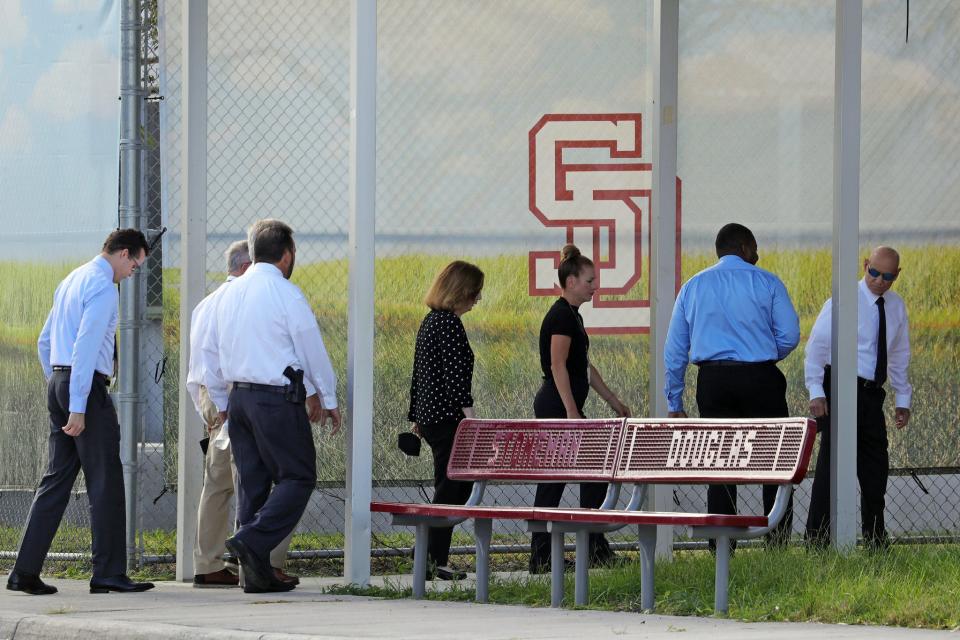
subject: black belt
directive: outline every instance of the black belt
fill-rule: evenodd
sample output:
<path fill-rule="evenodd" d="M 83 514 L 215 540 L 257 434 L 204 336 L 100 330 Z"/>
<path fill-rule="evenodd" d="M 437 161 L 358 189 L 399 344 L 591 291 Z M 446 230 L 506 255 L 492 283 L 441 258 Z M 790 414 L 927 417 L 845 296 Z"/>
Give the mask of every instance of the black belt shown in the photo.
<path fill-rule="evenodd" d="M 859 376 L 857 378 L 857 384 L 858 388 L 868 389 L 872 390 L 884 388 L 882 384 L 878 385 L 874 380 L 870 380 Z M 825 365 L 824 369 L 826 374 L 829 374 L 831 370 L 831 365 Z"/>
<path fill-rule="evenodd" d="M 69 373 L 73 370 L 71 366 L 57 365 L 52 365 L 52 371 L 57 372 L 62 372 Z M 103 381 L 109 386 L 110 382 L 109 376 L 98 371 L 94 371 L 93 377 L 95 379 L 99 378 Z"/>
<path fill-rule="evenodd" d="M 287 392 L 287 385 L 280 386 L 246 382 L 235 382 L 232 386 L 236 389 L 240 389 L 269 392 L 273 393 L 284 394 Z"/>
<path fill-rule="evenodd" d="M 731 360 L 705 360 L 703 361 L 695 362 L 694 364 L 701 367 L 722 367 L 745 366 L 757 366 L 775 364 L 776 361 L 771 360 L 755 362 L 750 362 Z"/>

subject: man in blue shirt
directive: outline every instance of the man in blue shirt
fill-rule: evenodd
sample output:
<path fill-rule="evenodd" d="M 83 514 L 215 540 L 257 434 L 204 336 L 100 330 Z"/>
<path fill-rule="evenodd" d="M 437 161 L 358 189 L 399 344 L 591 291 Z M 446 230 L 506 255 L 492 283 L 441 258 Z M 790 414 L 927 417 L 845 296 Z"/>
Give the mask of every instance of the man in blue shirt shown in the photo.
<path fill-rule="evenodd" d="M 106 389 L 114 366 L 115 334 L 118 316 L 118 282 L 133 275 L 145 260 L 150 249 L 143 234 L 137 229 L 120 229 L 109 234 L 98 257 L 72 271 L 56 289 L 53 304 L 38 341 L 39 360 L 47 380 L 47 403 L 50 419 L 48 468 L 39 484 L 23 534 L 14 570 L 8 578 L 7 589 L 35 595 L 55 594 L 57 589 L 40 581 L 39 574 L 53 538 L 59 526 L 78 472 L 83 469 L 91 512 L 93 576 L 90 582 L 90 593 L 146 591 L 153 583 L 134 583 L 126 576 L 124 483 L 119 452 L 120 433 L 116 411 Z"/>
<path fill-rule="evenodd" d="M 798 317 L 785 287 L 778 277 L 755 266 L 759 259 L 756 240 L 749 229 L 737 223 L 730 223 L 721 228 L 715 241 L 719 262 L 695 275 L 683 285 L 674 308 L 665 344 L 666 392 L 669 418 L 687 417 L 683 404 L 684 374 L 689 361 L 698 366 L 696 397 L 700 418 L 758 418 L 787 416 L 786 379 L 775 363 L 786 357 L 798 344 L 800 335 Z M 708 513 L 736 514 L 736 485 L 711 485 L 708 489 Z M 792 530 L 792 501 L 787 514 L 767 540 L 784 543 Z M 763 488 L 764 507 L 769 512 L 776 493 L 776 485 Z"/>

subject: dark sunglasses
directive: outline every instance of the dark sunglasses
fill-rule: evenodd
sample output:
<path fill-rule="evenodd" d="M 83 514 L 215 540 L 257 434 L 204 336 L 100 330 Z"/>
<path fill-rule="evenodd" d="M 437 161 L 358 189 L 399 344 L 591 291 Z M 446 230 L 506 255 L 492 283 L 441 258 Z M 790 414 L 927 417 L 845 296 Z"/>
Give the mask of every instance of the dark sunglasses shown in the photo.
<path fill-rule="evenodd" d="M 884 281 L 891 282 L 895 281 L 899 275 L 896 273 L 882 272 L 870 266 L 867 270 L 870 276 L 874 278 L 881 277 Z"/>

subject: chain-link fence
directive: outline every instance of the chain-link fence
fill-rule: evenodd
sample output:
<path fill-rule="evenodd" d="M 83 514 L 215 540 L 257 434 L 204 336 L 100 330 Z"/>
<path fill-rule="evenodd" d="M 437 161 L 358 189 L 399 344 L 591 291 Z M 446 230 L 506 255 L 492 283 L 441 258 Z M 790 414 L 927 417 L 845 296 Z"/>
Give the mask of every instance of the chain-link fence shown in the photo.
<path fill-rule="evenodd" d="M 427 308 L 420 302 L 436 271 L 454 257 L 471 260 L 487 273 L 483 300 L 464 320 L 476 358 L 474 393 L 479 416 L 530 417 L 540 378 L 536 339 L 550 296 L 534 296 L 530 251 L 557 251 L 573 227 L 544 225 L 531 212 L 530 132 L 546 114 L 637 114 L 643 116 L 639 163 L 649 157 L 648 5 L 616 0 L 470 3 L 411 0 L 378 3 L 376 302 L 373 499 L 426 501 L 433 495 L 430 454 L 408 459 L 396 449 L 396 435 L 409 427 L 406 418 L 415 333 Z M 706 242 L 719 220 L 737 219 L 758 230 L 762 265 L 782 276 L 800 312 L 804 337 L 830 289 L 829 223 L 832 182 L 832 14 L 819 3 L 793 3 L 788 10 L 761 3 L 685 2 L 681 6 L 680 174 L 683 182 L 683 279 L 713 262 Z M 310 299 L 340 381 L 339 399 L 346 400 L 350 3 L 346 0 L 254 2 L 209 1 L 207 291 L 224 279 L 223 252 L 258 217 L 278 217 L 292 225 L 299 245 L 294 280 Z M 139 552 L 142 563 L 169 562 L 175 554 L 181 195 L 181 2 L 163 1 L 145 6 L 144 75 L 149 92 L 144 112 L 144 226 L 170 229 L 146 274 L 146 328 L 142 341 L 144 424 L 140 456 Z M 890 432 L 892 471 L 887 498 L 888 529 L 895 540 L 943 539 L 960 533 L 960 474 L 951 418 L 958 414 L 956 373 L 960 368 L 960 323 L 954 303 L 960 267 L 955 223 L 943 197 L 924 199 L 923 227 L 933 232 L 905 236 L 904 276 L 897 286 L 911 313 L 914 353 L 911 375 L 917 391 L 913 423 L 904 433 Z M 900 18 L 889 10 L 865 11 L 864 95 L 864 157 L 865 243 L 880 231 L 912 229 L 910 210 L 875 218 L 888 187 L 879 169 L 895 161 L 904 171 L 900 190 L 924 196 L 932 183 L 910 178 L 933 171 L 944 193 L 957 188 L 956 147 L 943 125 L 960 103 L 958 67 L 941 64 L 957 47 L 943 45 L 942 30 L 960 26 L 960 7 L 939 1 L 916 10 L 911 46 L 890 43 Z M 14 433 L 24 415 L 34 424 L 45 424 L 42 389 L 31 351 L 4 349 L 0 438 L 19 438 L 15 456 L 1 447 L 0 483 L 18 488 L 0 495 L 0 556 L 11 558 L 34 484 L 46 464 L 41 438 Z M 290 548 L 299 570 L 337 572 L 343 546 L 345 442 L 318 430 L 315 434 L 320 482 Z M 649 415 L 647 334 L 592 336 L 591 360 L 636 416 Z M 90 553 L 85 495 L 76 494 L 57 544 L 55 560 L 72 560 Z M 31 290 L 51 291 L 67 268 L 8 291 L 0 302 L 0 318 L 41 317 L 48 300 L 17 306 L 7 301 Z M 928 163 L 919 143 L 897 148 L 899 122 L 879 107 L 893 96 L 929 124 L 910 135 L 924 139 L 936 162 Z M 413 536 L 374 513 L 374 554 L 379 557 L 406 553 Z M 791 414 L 807 413 L 801 347 L 781 365 L 788 377 Z M 494 550 L 523 552 L 530 537 L 519 523 L 497 523 Z M 491 486 L 486 497 L 497 504 L 532 504 L 532 486 Z M 673 493 L 676 509 L 704 511 L 706 489 L 682 486 Z M 801 536 L 809 500 L 809 478 L 797 490 L 794 533 Z M 604 227 L 591 238 L 598 262 L 611 261 L 612 233 Z M 740 510 L 760 512 L 759 490 L 742 489 Z M 472 551 L 471 531 L 456 529 L 453 553 Z M 573 151 L 578 162 L 611 162 L 595 149 Z M 926 75 L 906 86 L 896 81 L 905 65 Z M 585 413 L 598 418 L 610 410 L 592 394 Z M 633 532 L 625 528 L 611 538 L 629 547 Z M 878 71 L 887 63 L 899 70 L 892 81 Z M 685 404 L 694 410 L 692 370 Z M 688 531 L 676 529 L 677 545 L 687 546 Z M 569 488 L 563 503 L 576 505 L 576 487 Z M 643 278 L 630 293 L 643 293 Z"/>

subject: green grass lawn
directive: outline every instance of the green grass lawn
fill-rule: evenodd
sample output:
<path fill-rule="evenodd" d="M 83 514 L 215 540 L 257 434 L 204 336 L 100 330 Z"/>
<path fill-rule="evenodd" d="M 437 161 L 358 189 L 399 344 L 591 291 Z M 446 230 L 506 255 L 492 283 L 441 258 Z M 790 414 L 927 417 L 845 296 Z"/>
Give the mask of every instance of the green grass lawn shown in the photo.
<path fill-rule="evenodd" d="M 729 617 L 749 621 L 805 621 L 853 624 L 869 624 L 956 630 L 960 623 L 960 546 L 903 546 L 895 545 L 885 554 L 858 550 L 844 556 L 833 551 L 811 552 L 797 547 L 780 550 L 740 549 L 732 559 L 729 590 Z M 655 611 L 659 614 L 713 616 L 714 559 L 707 551 L 677 552 L 672 562 L 657 563 Z M 634 556 L 617 568 L 591 571 L 589 609 L 620 611 L 640 611 L 640 563 Z M 512 579 L 493 579 L 490 588 L 490 603 L 545 607 L 550 605 L 549 575 Z M 410 597 L 411 589 L 390 585 L 384 588 L 358 589 L 348 587 L 334 588 L 333 593 L 371 595 L 390 598 Z M 456 586 L 449 590 L 428 591 L 427 598 L 437 600 L 473 601 L 474 589 Z M 566 576 L 566 601 L 573 600 L 573 575 Z"/>

